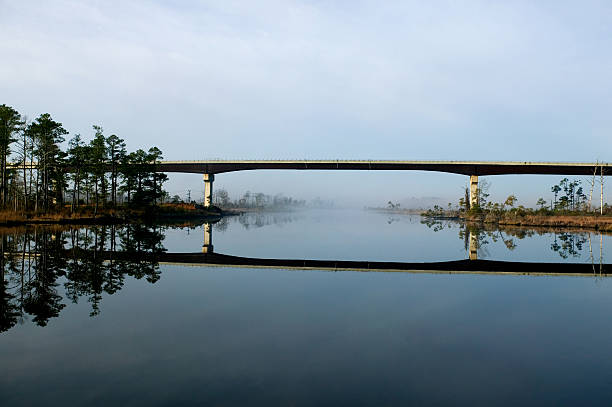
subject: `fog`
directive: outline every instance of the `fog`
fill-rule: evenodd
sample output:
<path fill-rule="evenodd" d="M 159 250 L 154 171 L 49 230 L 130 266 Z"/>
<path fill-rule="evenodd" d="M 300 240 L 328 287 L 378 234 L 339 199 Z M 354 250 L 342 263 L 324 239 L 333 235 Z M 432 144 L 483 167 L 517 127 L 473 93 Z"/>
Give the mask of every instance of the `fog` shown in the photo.
<path fill-rule="evenodd" d="M 316 198 L 333 201 L 336 207 L 359 208 L 368 207 L 385 207 L 389 201 L 400 203 L 403 208 L 427 208 L 435 204 L 446 206 L 449 202 L 456 206 L 463 195 L 470 177 L 461 175 L 418 171 L 324 171 L 257 170 L 225 173 L 216 175 L 213 189 L 224 188 L 233 200 L 248 192 L 260 192 L 270 195 L 282 194 L 298 199 L 303 199 L 308 202 Z M 511 193 L 517 196 L 519 205 L 534 207 L 539 196 L 550 202 L 553 198 L 551 187 L 559 182 L 564 176 L 536 175 L 498 175 L 479 177 L 480 181 L 486 180 L 489 185 L 489 200 L 502 203 Z M 191 189 L 192 199 L 201 200 L 203 196 L 203 185 L 202 176 L 191 174 L 171 174 L 167 187 L 171 195 L 187 196 L 187 189 Z M 585 176 L 568 178 L 581 180 L 584 191 L 588 195 L 591 179 Z M 600 185 L 597 177 L 593 195 L 594 206 L 599 206 Z M 604 197 L 609 203 L 612 196 L 612 183 L 607 184 L 604 179 Z"/>

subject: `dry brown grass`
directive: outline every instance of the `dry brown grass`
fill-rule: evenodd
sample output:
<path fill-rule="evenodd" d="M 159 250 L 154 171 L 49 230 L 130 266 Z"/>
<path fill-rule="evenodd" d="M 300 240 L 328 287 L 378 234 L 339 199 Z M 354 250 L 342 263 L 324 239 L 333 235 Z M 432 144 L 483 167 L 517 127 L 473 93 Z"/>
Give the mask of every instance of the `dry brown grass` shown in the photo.
<path fill-rule="evenodd" d="M 9 210 L 0 210 L 0 226 L 7 226 L 31 224 L 58 224 L 65 223 L 76 224 L 115 223 L 130 221 L 149 220 L 154 219 L 158 216 L 175 217 L 190 217 L 204 215 L 219 215 L 214 213 L 204 213 L 193 204 L 164 204 L 151 208 L 131 208 L 127 207 L 109 208 L 98 207 L 97 214 L 93 205 L 78 205 L 73 213 L 69 205 L 44 213 L 31 211 L 25 212 L 16 212 Z"/>
<path fill-rule="evenodd" d="M 31 212 L 16 212 L 8 210 L 0 211 L 0 225 L 15 225 L 33 223 L 65 223 L 69 222 L 73 223 L 80 220 L 85 221 L 91 221 L 97 219 L 120 218 L 124 213 L 114 209 L 99 209 L 95 216 L 93 208 L 81 208 L 77 211 L 73 212 L 69 209 L 63 208 L 61 210 L 47 213 L 30 211 Z"/>
<path fill-rule="evenodd" d="M 196 209 L 195 205 L 191 204 L 183 203 L 165 203 L 160 205 L 161 208 L 171 210 L 193 211 L 197 210 Z"/>
<path fill-rule="evenodd" d="M 600 230 L 605 231 L 612 231 L 612 217 L 604 216 L 571 216 L 565 215 L 553 216 L 531 215 L 527 215 L 519 217 L 502 217 L 498 223 L 502 225 L 531 226 L 566 227 L 571 227 Z"/>

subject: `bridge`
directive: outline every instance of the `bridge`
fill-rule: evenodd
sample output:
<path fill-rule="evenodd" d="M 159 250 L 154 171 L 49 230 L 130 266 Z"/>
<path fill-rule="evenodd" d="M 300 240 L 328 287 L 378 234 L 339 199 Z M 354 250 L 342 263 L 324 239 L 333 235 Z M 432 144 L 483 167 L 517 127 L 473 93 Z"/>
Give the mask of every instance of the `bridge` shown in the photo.
<path fill-rule="evenodd" d="M 205 160 L 203 161 L 162 161 L 157 166 L 159 172 L 172 173 L 192 173 L 203 174 L 205 186 L 205 194 L 204 206 L 212 206 L 213 190 L 213 184 L 216 174 L 231 172 L 251 170 L 354 170 L 377 171 L 429 171 L 451 173 L 470 176 L 470 206 L 478 203 L 478 176 L 521 174 L 546 175 L 607 175 L 611 173 L 608 169 L 612 167 L 612 164 L 604 163 L 535 162 L 517 162 L 457 161 L 405 161 L 383 160 Z"/>
<path fill-rule="evenodd" d="M 565 175 L 606 176 L 611 174 L 612 164 L 606 163 L 541 162 L 493 161 L 411 161 L 389 160 L 203 160 L 201 161 L 162 161 L 156 164 L 156 171 L 167 173 L 189 173 L 202 174 L 205 186 L 204 197 L 204 207 L 211 206 L 213 201 L 213 184 L 216 174 L 231 172 L 253 170 L 341 170 L 374 171 L 419 171 L 442 172 L 470 176 L 469 199 L 470 206 L 478 204 L 478 176 L 523 174 L 530 175 Z M 34 169 L 38 167 L 36 162 L 28 162 L 24 164 L 11 163 L 8 167 Z"/>

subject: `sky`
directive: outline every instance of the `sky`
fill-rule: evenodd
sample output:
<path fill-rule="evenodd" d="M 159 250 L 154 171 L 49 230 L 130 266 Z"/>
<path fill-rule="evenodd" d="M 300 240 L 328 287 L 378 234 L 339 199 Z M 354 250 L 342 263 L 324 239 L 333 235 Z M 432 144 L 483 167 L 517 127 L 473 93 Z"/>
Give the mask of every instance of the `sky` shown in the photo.
<path fill-rule="evenodd" d="M 32 119 L 47 111 L 72 134 L 93 137 L 93 123 L 127 140 L 129 150 L 158 146 L 168 160 L 227 159 L 390 159 L 409 160 L 610 161 L 612 139 L 612 1 L 384 1 L 124 1 L 18 1 L 0 0 L 0 101 Z M 214 188 L 226 188 L 234 198 L 247 190 L 307 199 L 318 197 L 356 206 L 385 204 L 388 200 L 408 203 L 432 197 L 444 202 L 457 202 L 468 177 L 448 174 L 416 172 L 345 172 L 251 171 L 217 175 Z M 551 198 L 550 187 L 562 178 L 545 176 L 491 176 L 490 198 L 501 200 L 513 192 L 523 205 L 533 205 L 538 197 Z M 171 194 L 201 196 L 203 188 L 201 175 L 171 175 L 166 188 Z"/>

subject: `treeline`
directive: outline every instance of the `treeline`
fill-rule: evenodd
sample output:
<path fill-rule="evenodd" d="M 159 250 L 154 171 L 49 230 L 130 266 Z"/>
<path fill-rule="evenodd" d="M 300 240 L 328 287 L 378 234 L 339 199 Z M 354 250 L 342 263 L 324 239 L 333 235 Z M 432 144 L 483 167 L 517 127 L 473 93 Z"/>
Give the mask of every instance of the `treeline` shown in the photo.
<path fill-rule="evenodd" d="M 466 215 L 483 215 L 497 217 L 508 215 L 517 216 L 534 215 L 534 214 L 547 216 L 558 215 L 593 214 L 595 210 L 602 215 L 611 213 L 612 209 L 609 205 L 603 202 L 603 174 L 600 179 L 601 189 L 598 209 L 593 203 L 595 184 L 595 176 L 590 181 L 588 190 L 583 189 L 582 180 L 565 178 L 561 179 L 559 183 L 554 185 L 550 189 L 553 195 L 549 201 L 541 197 L 536 201 L 536 208 L 531 208 L 518 204 L 518 198 L 513 194 L 509 195 L 503 202 L 493 202 L 488 199 L 490 183 L 485 180 L 481 182 L 477 191 L 478 197 L 478 204 L 470 207 L 469 200 L 469 189 L 465 189 L 464 196 L 459 199 L 458 205 L 454 207 L 450 202 L 446 208 L 436 205 L 421 214 L 427 217 L 434 218 L 454 218 Z"/>
<path fill-rule="evenodd" d="M 478 206 L 470 208 L 469 201 L 469 192 L 466 187 L 465 197 L 460 198 L 458 209 L 460 211 L 483 212 L 498 212 L 509 211 L 532 212 L 536 211 L 542 214 L 571 213 L 589 213 L 596 209 L 602 214 L 609 212 L 609 206 L 603 202 L 603 174 L 600 181 L 601 185 L 600 206 L 598 209 L 593 203 L 595 184 L 595 176 L 589 183 L 591 188 L 587 191 L 582 187 L 583 181 L 579 179 L 562 178 L 558 184 L 553 185 L 550 189 L 552 196 L 549 201 L 541 197 L 536 201 L 536 208 L 531 208 L 521 205 L 517 205 L 518 199 L 515 194 L 511 194 L 502 202 L 493 202 L 488 199 L 490 183 L 484 179 L 477 190 L 478 198 Z M 438 212 L 443 211 L 441 207 L 436 208 Z"/>
<path fill-rule="evenodd" d="M 218 189 L 214 194 L 214 204 L 220 207 L 225 208 L 291 208 L 306 207 L 306 201 L 296 199 L 279 194 L 273 196 L 258 192 L 253 192 L 247 191 L 242 196 L 237 199 L 232 200 L 225 189 Z"/>
<path fill-rule="evenodd" d="M 164 196 L 163 183 L 168 179 L 165 174 L 155 172 L 155 166 L 162 158 L 162 152 L 155 146 L 147 151 L 140 149 L 134 152 L 127 152 L 125 141 L 116 135 L 105 136 L 102 127 L 93 125 L 93 138 L 86 142 L 79 133 L 69 140 L 66 150 L 62 148 L 69 133 L 60 122 L 55 121 L 47 112 L 30 122 L 12 107 L 2 104 L 0 108 L 0 207 L 5 210 L 46 212 L 69 204 L 73 211 L 80 205 L 93 205 L 96 213 L 100 206 L 115 206 L 119 204 L 143 205 L 154 204 Z"/>
<path fill-rule="evenodd" d="M 551 187 L 551 191 L 554 195 L 554 197 L 550 202 L 550 210 L 576 210 L 587 211 L 591 209 L 592 193 L 592 189 L 589 197 L 588 198 L 583 189 L 581 180 L 569 180 L 568 178 L 564 178 L 557 184 Z M 538 205 L 542 207 L 547 204 L 543 198 L 538 199 Z"/>

